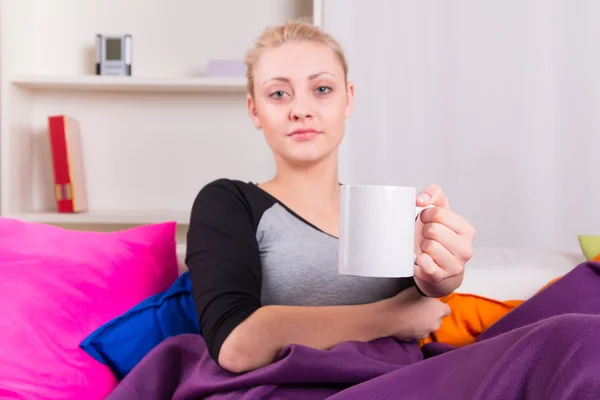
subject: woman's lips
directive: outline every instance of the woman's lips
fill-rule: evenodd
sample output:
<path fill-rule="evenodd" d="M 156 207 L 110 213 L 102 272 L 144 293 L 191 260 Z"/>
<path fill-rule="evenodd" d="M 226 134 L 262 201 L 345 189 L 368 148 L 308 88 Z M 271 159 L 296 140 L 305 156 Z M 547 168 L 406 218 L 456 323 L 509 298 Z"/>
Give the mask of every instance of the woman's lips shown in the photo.
<path fill-rule="evenodd" d="M 312 139 L 315 137 L 320 134 L 320 132 L 314 129 L 308 128 L 305 128 L 301 129 L 297 129 L 290 133 L 288 136 L 290 136 L 292 140 L 297 141 L 307 141 Z"/>

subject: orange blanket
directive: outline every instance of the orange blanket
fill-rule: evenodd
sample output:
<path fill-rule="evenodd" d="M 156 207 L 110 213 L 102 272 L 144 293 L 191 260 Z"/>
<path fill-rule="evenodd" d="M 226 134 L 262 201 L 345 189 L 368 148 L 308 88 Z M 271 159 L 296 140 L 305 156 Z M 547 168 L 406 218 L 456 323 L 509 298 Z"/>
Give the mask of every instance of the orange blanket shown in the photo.
<path fill-rule="evenodd" d="M 501 301 L 472 294 L 453 293 L 439 300 L 449 305 L 452 311 L 450 315 L 442 320 L 442 324 L 439 330 L 431 334 L 428 338 L 419 341 L 420 346 L 432 342 L 440 342 L 457 346 L 463 346 L 471 343 L 485 330 L 515 308 L 524 302 L 524 300 L 515 300 Z M 561 278 L 556 278 L 544 286 L 540 291 L 551 285 Z"/>

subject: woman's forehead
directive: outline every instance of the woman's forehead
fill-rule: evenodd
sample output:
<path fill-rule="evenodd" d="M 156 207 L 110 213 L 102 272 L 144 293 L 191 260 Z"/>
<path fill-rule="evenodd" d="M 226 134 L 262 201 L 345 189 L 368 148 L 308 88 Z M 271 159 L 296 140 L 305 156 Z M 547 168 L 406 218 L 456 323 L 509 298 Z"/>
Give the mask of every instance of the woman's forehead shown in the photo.
<path fill-rule="evenodd" d="M 320 77 L 339 78 L 343 72 L 342 67 L 336 57 L 334 52 L 328 47 L 320 44 L 305 42 L 300 42 L 296 43 L 287 43 L 274 49 L 270 49 L 264 52 L 259 59 L 255 69 L 255 76 L 260 82 L 274 79 L 282 81 L 303 79 L 308 80 Z"/>

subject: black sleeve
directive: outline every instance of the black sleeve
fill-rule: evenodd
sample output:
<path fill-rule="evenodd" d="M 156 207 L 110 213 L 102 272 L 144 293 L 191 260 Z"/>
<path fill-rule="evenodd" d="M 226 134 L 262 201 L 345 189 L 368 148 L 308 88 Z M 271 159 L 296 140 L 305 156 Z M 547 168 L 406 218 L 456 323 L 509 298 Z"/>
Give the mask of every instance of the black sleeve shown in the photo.
<path fill-rule="evenodd" d="M 186 263 L 189 270 L 195 304 L 199 320 L 201 333 L 214 360 L 218 362 L 218 356 L 223 342 L 235 327 L 247 318 L 261 306 L 261 264 L 253 219 L 253 214 L 249 203 L 240 190 L 232 181 L 223 179 L 209 183 L 199 193 L 193 203 L 187 237 Z"/>

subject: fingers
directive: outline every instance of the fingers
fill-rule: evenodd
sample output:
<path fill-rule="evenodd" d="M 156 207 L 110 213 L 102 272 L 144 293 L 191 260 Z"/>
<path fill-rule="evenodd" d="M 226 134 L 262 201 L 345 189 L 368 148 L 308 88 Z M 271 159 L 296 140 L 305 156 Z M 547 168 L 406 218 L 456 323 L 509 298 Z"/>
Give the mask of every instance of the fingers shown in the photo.
<path fill-rule="evenodd" d="M 436 283 L 441 281 L 449 277 L 449 273 L 438 265 L 428 253 L 422 253 L 417 257 L 415 265 L 414 274 L 415 277 L 422 280 Z"/>
<path fill-rule="evenodd" d="M 417 205 L 422 206 L 432 205 L 431 204 L 441 207 L 449 208 L 449 202 L 445 194 L 439 185 L 430 185 L 418 194 L 417 199 Z"/>
<path fill-rule="evenodd" d="M 445 280 L 462 274 L 466 263 L 472 256 L 472 247 L 475 236 L 475 230 L 466 219 L 450 209 L 448 200 L 442 189 L 436 185 L 430 185 L 417 196 L 417 205 L 424 206 L 433 204 L 437 207 L 422 210 L 419 219 L 422 226 L 417 233 L 415 247 L 415 251 L 418 255 L 415 264 L 414 278 L 435 284 L 434 286 Z M 448 292 L 449 288 L 444 288 L 443 293 Z M 455 281 L 451 281 L 453 286 Z"/>
<path fill-rule="evenodd" d="M 454 231 L 448 227 L 438 222 L 431 222 L 424 225 L 422 231 L 422 235 L 425 240 L 434 241 L 442 245 L 452 255 L 462 260 L 463 262 L 471 258 L 472 252 L 471 238 L 464 236 L 460 236 Z M 437 264 L 441 265 L 445 265 L 445 261 L 442 261 L 443 254 L 438 257 L 428 251 L 424 250 L 423 247 L 430 248 L 435 246 L 429 243 L 421 243 L 421 250 L 429 253 Z M 431 251 L 435 251 L 434 247 Z"/>
<path fill-rule="evenodd" d="M 448 304 L 444 303 L 442 303 L 443 307 L 443 317 L 441 318 L 444 318 L 450 315 L 451 313 L 451 308 Z"/>
<path fill-rule="evenodd" d="M 434 267 L 443 269 L 446 273 L 444 277 L 459 275 L 463 270 L 464 261 L 462 257 L 458 257 L 451 253 L 443 244 L 435 240 L 425 239 L 420 243 L 420 248 L 422 252 L 421 256 L 426 255 L 430 257 L 423 257 L 427 264 L 423 266 L 428 274 L 432 275 L 435 274 Z M 457 237 L 457 242 L 462 243 L 461 239 Z M 459 249 L 460 252 L 464 251 Z"/>
<path fill-rule="evenodd" d="M 423 210 L 420 215 L 420 218 L 424 225 L 435 222 L 447 227 L 459 235 L 464 236 L 472 240 L 475 236 L 475 230 L 465 218 L 453 211 L 447 208 L 436 207 Z"/>

